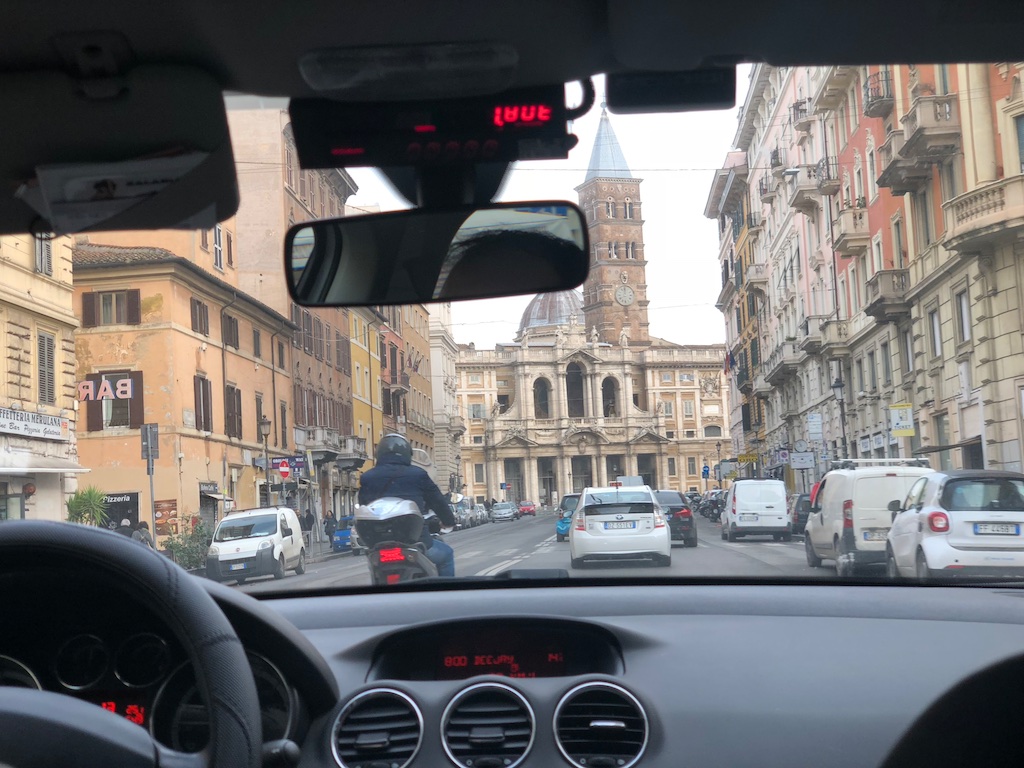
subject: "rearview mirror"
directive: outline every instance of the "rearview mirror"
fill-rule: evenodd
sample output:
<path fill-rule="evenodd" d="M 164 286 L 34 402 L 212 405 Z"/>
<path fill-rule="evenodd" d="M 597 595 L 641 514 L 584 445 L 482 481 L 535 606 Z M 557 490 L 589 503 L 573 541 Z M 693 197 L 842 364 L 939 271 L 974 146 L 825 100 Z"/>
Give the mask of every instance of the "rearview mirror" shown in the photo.
<path fill-rule="evenodd" d="M 900 500 L 891 500 L 888 505 L 888 510 L 891 512 L 898 513 L 902 509 Z"/>
<path fill-rule="evenodd" d="M 495 204 L 490 206 L 406 211 L 308 222 L 291 227 L 286 236 L 286 275 L 292 298 L 303 306 L 356 306 L 401 304 L 488 298 L 565 290 L 578 287 L 588 275 L 589 251 L 586 221 L 578 208 L 568 202 Z"/>

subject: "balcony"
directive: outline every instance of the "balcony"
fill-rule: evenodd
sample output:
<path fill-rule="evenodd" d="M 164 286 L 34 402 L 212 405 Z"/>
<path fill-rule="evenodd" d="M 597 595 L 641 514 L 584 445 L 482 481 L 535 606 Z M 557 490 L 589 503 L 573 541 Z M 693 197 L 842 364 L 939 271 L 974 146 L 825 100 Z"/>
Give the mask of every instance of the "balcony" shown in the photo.
<path fill-rule="evenodd" d="M 773 387 L 768 383 L 762 374 L 758 374 L 754 379 L 752 390 L 753 396 L 766 397 L 770 396 L 773 391 Z"/>
<path fill-rule="evenodd" d="M 777 148 L 770 151 L 769 163 L 771 174 L 777 178 L 781 178 L 786 168 L 785 154 L 781 149 Z"/>
<path fill-rule="evenodd" d="M 905 269 L 879 271 L 867 281 L 867 302 L 864 309 L 865 313 L 881 323 L 893 321 L 910 316 L 910 303 L 906 297 L 907 290 L 909 286 L 909 272 Z"/>
<path fill-rule="evenodd" d="M 829 358 L 849 357 L 850 353 L 849 341 L 850 335 L 850 326 L 848 320 L 840 320 L 830 319 L 821 325 L 821 354 Z"/>
<path fill-rule="evenodd" d="M 765 204 L 772 202 L 775 198 L 777 193 L 777 183 L 775 179 L 768 176 L 763 176 L 758 183 L 758 190 L 761 202 Z"/>
<path fill-rule="evenodd" d="M 809 131 L 814 121 L 814 116 L 810 109 L 808 99 L 802 99 L 793 103 L 790 108 L 792 123 L 796 131 Z"/>
<path fill-rule="evenodd" d="M 829 316 L 813 315 L 806 318 L 801 327 L 803 335 L 799 342 L 801 350 L 809 354 L 816 354 L 820 352 L 822 347 L 822 332 L 821 327 L 829 318 Z"/>
<path fill-rule="evenodd" d="M 789 181 L 789 192 L 788 201 L 790 207 L 805 213 L 818 210 L 820 201 L 820 195 L 817 182 L 817 165 L 800 165 L 795 168 L 795 173 L 788 172 L 787 177 Z"/>
<path fill-rule="evenodd" d="M 466 423 L 464 419 L 461 415 L 456 414 L 451 416 L 449 420 L 449 427 L 452 433 L 457 436 L 460 436 L 466 432 Z"/>
<path fill-rule="evenodd" d="M 817 163 L 816 174 L 817 190 L 822 195 L 833 195 L 839 192 L 841 184 L 839 175 L 837 158 L 833 157 L 824 157 Z"/>
<path fill-rule="evenodd" d="M 337 430 L 325 427 L 310 427 L 305 429 L 305 438 L 304 442 L 306 450 L 319 451 L 332 451 L 337 449 L 341 443 L 341 435 Z"/>
<path fill-rule="evenodd" d="M 753 236 L 760 233 L 763 228 L 763 219 L 759 212 L 749 212 L 746 217 L 746 224 L 748 235 Z"/>
<path fill-rule="evenodd" d="M 887 70 L 882 70 L 869 76 L 863 88 L 863 109 L 866 117 L 883 118 L 889 115 L 893 108 L 894 102 L 891 84 L 891 73 Z"/>
<path fill-rule="evenodd" d="M 368 458 L 368 454 L 366 448 L 366 438 L 351 436 L 343 436 L 340 441 L 337 450 L 337 455 L 334 461 L 343 462 L 352 462 L 359 461 L 360 463 Z"/>
<path fill-rule="evenodd" d="M 725 278 L 719 295 L 715 303 L 716 308 L 721 310 L 727 306 L 736 293 L 736 286 L 732 278 Z"/>
<path fill-rule="evenodd" d="M 866 208 L 848 208 L 841 211 L 836 222 L 834 250 L 839 253 L 848 254 L 858 254 L 864 252 L 870 244 L 871 235 L 868 223 L 868 214 Z"/>
<path fill-rule="evenodd" d="M 746 269 L 745 278 L 745 282 L 749 289 L 757 290 L 766 295 L 767 293 L 768 279 L 767 268 L 765 264 L 751 264 Z"/>
<path fill-rule="evenodd" d="M 918 190 L 921 186 L 931 179 L 932 171 L 930 165 L 905 158 L 901 153 L 904 143 L 904 133 L 900 131 L 891 131 L 883 144 L 879 146 L 878 154 L 881 170 L 877 180 L 878 187 L 889 188 L 893 195 L 901 195 Z"/>
<path fill-rule="evenodd" d="M 736 379 L 737 386 L 740 391 L 746 394 L 750 394 L 753 385 L 753 381 L 746 368 L 740 367 L 737 372 Z"/>
<path fill-rule="evenodd" d="M 796 374 L 799 366 L 800 352 L 796 344 L 791 342 L 785 342 L 776 349 L 766 360 L 763 365 L 765 382 L 774 385 L 784 381 Z"/>
<path fill-rule="evenodd" d="M 932 161 L 940 160 L 958 152 L 961 144 L 961 128 L 958 107 L 958 100 L 955 93 L 941 96 L 927 95 L 918 97 L 913 101 L 909 112 L 902 118 L 904 137 L 904 144 L 899 153 L 905 158 Z"/>
<path fill-rule="evenodd" d="M 811 101 L 812 111 L 821 112 L 836 109 L 845 99 L 849 86 L 856 74 L 856 67 L 850 66 L 832 66 L 822 68 L 822 73 L 819 77 L 815 91 Z"/>
<path fill-rule="evenodd" d="M 946 216 L 947 247 L 960 251 L 973 251 L 989 246 L 1001 240 L 1015 239 L 1024 229 L 1024 175 L 1016 175 L 986 185 L 959 196 L 944 204 Z"/>
<path fill-rule="evenodd" d="M 401 392 L 408 392 L 410 389 L 410 377 L 408 373 L 404 372 L 391 371 L 389 376 L 386 380 L 387 385 L 392 391 Z"/>

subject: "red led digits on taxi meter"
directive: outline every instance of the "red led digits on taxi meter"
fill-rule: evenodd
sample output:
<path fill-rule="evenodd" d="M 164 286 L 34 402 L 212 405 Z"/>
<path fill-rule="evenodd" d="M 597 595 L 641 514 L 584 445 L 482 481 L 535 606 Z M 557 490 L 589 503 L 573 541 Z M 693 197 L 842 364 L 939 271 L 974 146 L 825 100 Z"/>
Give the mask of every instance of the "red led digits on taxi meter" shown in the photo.
<path fill-rule="evenodd" d="M 499 105 L 494 107 L 492 123 L 496 127 L 527 125 L 537 125 L 549 122 L 552 116 L 551 107 L 543 104 L 524 104 L 522 105 Z"/>
<path fill-rule="evenodd" d="M 129 721 L 139 725 L 144 725 L 146 718 L 146 707 L 135 704 L 125 704 L 123 714 L 120 710 L 119 703 L 115 701 L 108 700 L 99 702 L 99 705 L 104 709 L 115 714 L 121 715 Z"/>

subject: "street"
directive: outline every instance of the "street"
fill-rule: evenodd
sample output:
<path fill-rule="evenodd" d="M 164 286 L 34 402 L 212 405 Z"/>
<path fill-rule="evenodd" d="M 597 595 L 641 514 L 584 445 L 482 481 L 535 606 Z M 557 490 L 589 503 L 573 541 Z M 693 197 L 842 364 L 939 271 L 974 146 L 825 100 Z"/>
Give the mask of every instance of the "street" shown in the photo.
<path fill-rule="evenodd" d="M 489 576 L 510 568 L 539 569 L 562 568 L 577 578 L 597 575 L 627 578 L 633 576 L 728 577 L 775 578 L 779 577 L 826 578 L 835 574 L 830 562 L 817 569 L 807 567 L 801 535 L 789 543 L 772 541 L 770 537 L 757 537 L 732 543 L 721 540 L 719 525 L 696 515 L 699 543 L 697 548 L 683 548 L 680 541 L 674 546 L 671 568 L 661 568 L 644 563 L 632 564 L 610 563 L 590 564 L 578 570 L 570 569 L 568 541 L 557 543 L 554 530 L 555 514 L 539 512 L 536 518 L 525 517 L 516 522 L 487 524 L 446 534 L 445 540 L 455 549 L 456 576 Z M 365 557 L 345 554 L 308 564 L 306 573 L 300 577 L 290 571 L 283 580 L 267 578 L 247 582 L 241 589 L 255 594 L 283 589 L 310 589 L 367 585 L 369 580 Z"/>

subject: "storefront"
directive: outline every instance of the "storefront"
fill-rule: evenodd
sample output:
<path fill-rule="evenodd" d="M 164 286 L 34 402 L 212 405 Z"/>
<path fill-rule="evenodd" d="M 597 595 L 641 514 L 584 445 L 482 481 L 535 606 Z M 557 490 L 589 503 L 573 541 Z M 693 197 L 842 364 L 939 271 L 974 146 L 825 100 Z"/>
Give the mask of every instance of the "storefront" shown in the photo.
<path fill-rule="evenodd" d="M 107 493 L 103 498 L 107 519 L 107 527 L 113 529 L 118 527 L 123 520 L 127 519 L 132 527 L 136 528 L 140 520 L 139 507 L 140 492 L 134 491 L 132 492 L 121 492 Z"/>

